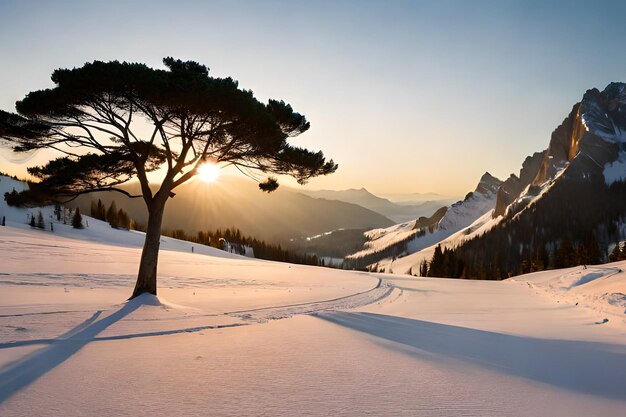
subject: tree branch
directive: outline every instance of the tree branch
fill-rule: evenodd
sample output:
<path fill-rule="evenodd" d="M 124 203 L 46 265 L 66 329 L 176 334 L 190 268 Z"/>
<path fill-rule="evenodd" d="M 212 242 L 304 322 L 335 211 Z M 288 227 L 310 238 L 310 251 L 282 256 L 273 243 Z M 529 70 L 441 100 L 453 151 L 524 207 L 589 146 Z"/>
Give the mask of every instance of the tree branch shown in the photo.
<path fill-rule="evenodd" d="M 118 192 L 125 195 L 130 198 L 139 198 L 144 195 L 134 195 L 124 190 L 118 188 L 110 187 L 105 187 L 103 188 L 98 188 L 86 190 L 81 191 L 74 194 L 73 197 L 68 200 L 60 202 L 63 204 L 69 203 L 77 198 L 81 195 L 95 192 L 110 191 Z"/>

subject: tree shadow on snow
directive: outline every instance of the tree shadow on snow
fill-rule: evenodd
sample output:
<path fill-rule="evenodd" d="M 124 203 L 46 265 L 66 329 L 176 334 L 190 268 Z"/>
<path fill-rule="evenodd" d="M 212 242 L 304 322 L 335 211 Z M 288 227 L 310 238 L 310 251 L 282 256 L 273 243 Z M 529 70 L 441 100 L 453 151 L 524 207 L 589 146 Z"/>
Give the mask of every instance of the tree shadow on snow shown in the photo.
<path fill-rule="evenodd" d="M 414 348 L 407 351 L 414 356 L 444 361 L 450 359 L 463 361 L 499 372 L 533 380 L 574 391 L 622 401 L 626 399 L 626 347 L 622 345 L 566 340 L 553 340 L 516 336 L 417 320 L 370 313 L 333 312 L 316 314 L 319 318 L 342 326 Z M 400 348 L 405 354 L 408 349 Z"/>
<path fill-rule="evenodd" d="M 126 303 L 117 311 L 97 321 L 102 312 L 98 311 L 90 318 L 73 329 L 56 339 L 47 347 L 32 353 L 17 362 L 0 369 L 0 404 L 14 394 L 65 361 L 87 344 L 94 340 L 97 335 L 108 327 L 131 313 L 144 304 L 141 300 L 142 296 L 137 298 Z"/>

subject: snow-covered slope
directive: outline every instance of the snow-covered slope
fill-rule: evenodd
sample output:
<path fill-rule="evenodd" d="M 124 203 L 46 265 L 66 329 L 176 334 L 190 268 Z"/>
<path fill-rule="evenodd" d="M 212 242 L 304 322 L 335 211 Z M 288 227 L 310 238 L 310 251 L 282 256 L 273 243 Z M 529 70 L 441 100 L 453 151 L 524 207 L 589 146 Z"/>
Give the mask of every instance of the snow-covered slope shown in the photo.
<path fill-rule="evenodd" d="M 395 245 L 403 244 L 400 252 L 392 255 L 404 255 L 413 253 L 437 243 L 466 228 L 486 213 L 492 211 L 495 206 L 497 191 L 502 182 L 487 172 L 481 178 L 475 190 L 464 199 L 449 206 L 442 216 L 433 218 L 431 222 L 422 218 L 383 229 L 376 229 L 366 232 L 365 235 L 368 239 L 362 250 L 347 257 L 346 259 L 355 261 L 383 251 Z M 390 254 L 386 254 L 375 260 L 368 259 L 367 264 L 381 261 L 386 258 L 391 258 Z"/>
<path fill-rule="evenodd" d="M 4 215 L 6 225 L 22 229 L 32 230 L 42 238 L 50 236 L 59 236 L 93 242 L 118 245 L 137 248 L 142 248 L 145 237 L 143 232 L 119 229 L 113 229 L 108 223 L 82 214 L 84 229 L 76 229 L 71 226 L 71 216 L 68 210 L 65 211 L 65 221 L 56 219 L 53 206 L 30 208 L 20 208 L 8 206 L 4 198 L 4 192 L 20 191 L 28 188 L 26 183 L 12 178 L 0 175 L 0 221 Z M 163 236 L 161 236 L 161 249 L 188 252 L 192 251 L 203 254 L 210 254 L 215 256 L 234 257 L 238 256 L 210 247 Z M 40 210 L 43 216 L 45 225 L 44 230 L 32 229 L 29 225 L 29 220 L 31 216 L 37 217 Z"/>
<path fill-rule="evenodd" d="M 470 225 L 443 239 L 434 241 L 431 245 L 418 250 L 405 256 L 394 259 L 387 259 L 379 263 L 379 267 L 386 272 L 401 274 L 418 275 L 419 267 L 423 261 L 431 261 L 436 247 L 440 244 L 442 248 L 453 248 L 461 244 L 465 241 L 481 235 L 492 228 L 502 220 L 502 217 L 493 217 L 493 210 L 489 210 Z"/>
<path fill-rule="evenodd" d="M 625 414 L 626 325 L 621 305 L 626 289 L 625 262 L 605 266 L 545 272 L 500 282 L 401 277 L 257 261 L 253 259 L 163 250 L 160 259 L 160 297 L 142 296 L 130 302 L 122 302 L 131 291 L 139 255 L 139 248 L 81 240 L 9 225 L 0 229 L 0 416 L 7 417 L 25 416 L 134 416 L 138 415 L 285 416 L 301 415 L 320 416 L 405 415 L 416 416 L 613 416 Z"/>

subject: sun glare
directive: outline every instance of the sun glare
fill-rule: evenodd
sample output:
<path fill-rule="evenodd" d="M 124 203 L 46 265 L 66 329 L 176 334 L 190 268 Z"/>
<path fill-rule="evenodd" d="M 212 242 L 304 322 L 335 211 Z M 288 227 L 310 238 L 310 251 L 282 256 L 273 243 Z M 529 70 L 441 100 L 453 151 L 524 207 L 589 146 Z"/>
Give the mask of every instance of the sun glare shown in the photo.
<path fill-rule="evenodd" d="M 198 168 L 198 171 L 200 179 L 205 182 L 210 183 L 217 181 L 219 174 L 219 167 L 212 163 L 205 163 Z"/>

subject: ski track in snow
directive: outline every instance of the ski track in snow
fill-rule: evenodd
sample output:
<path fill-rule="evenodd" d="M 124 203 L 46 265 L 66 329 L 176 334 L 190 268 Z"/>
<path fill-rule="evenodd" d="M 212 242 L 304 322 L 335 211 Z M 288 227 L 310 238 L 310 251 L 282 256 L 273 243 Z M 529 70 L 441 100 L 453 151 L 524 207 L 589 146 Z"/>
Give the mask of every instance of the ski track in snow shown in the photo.
<path fill-rule="evenodd" d="M 151 337 L 183 333 L 189 333 L 222 328 L 264 323 L 268 321 L 289 318 L 294 316 L 353 309 L 380 302 L 389 296 L 396 288 L 386 280 L 379 279 L 378 284 L 369 290 L 338 298 L 293 304 L 270 306 L 252 309 L 235 311 L 218 314 L 190 314 L 183 311 L 181 315 L 160 317 L 142 317 L 138 318 L 126 317 L 122 319 L 126 322 L 175 321 L 195 319 L 227 317 L 237 319 L 237 322 L 228 321 L 189 327 L 179 327 L 166 330 L 101 336 L 94 336 L 92 340 L 113 340 L 140 337 Z M 58 337 L 42 338 L 15 339 L 15 332 L 20 331 L 26 333 L 29 329 L 25 327 L 9 325 L 2 326 L 5 330 L 0 330 L 0 335 L 12 337 L 11 341 L 0 343 L 0 349 L 29 345 L 52 344 L 65 343 L 70 335 L 81 329 L 85 321 L 73 329 Z M 29 316 L 72 315 L 68 320 L 76 320 L 89 311 L 83 310 L 63 310 L 59 311 L 46 311 L 31 313 L 3 314 L 0 318 L 6 319 Z M 119 309 L 108 311 L 107 317 L 115 314 L 134 301 L 123 304 Z M 90 319 L 90 323 L 96 320 L 104 311 L 99 309 Z"/>
<path fill-rule="evenodd" d="M 369 290 L 333 299 L 286 305 L 272 306 L 224 313 L 219 315 L 211 314 L 188 315 L 184 316 L 187 320 L 227 317 L 236 321 L 214 323 L 189 327 L 163 328 L 161 325 L 157 331 L 131 331 L 137 328 L 137 324 L 123 327 L 122 334 L 108 334 L 107 329 L 126 320 L 126 326 L 130 315 L 145 306 L 166 308 L 154 296 L 144 295 L 123 304 L 118 308 L 106 312 L 102 310 L 95 311 L 91 316 L 60 336 L 52 338 L 19 340 L 0 343 L 0 349 L 28 346 L 45 346 L 40 349 L 0 368 L 0 403 L 53 368 L 62 363 L 84 346 L 92 342 L 154 337 L 257 324 L 291 317 L 298 315 L 337 311 L 355 308 L 379 302 L 387 297 L 394 291 L 394 287 L 384 280 L 380 278 L 377 285 Z M 33 315 L 68 314 L 77 311 L 47 311 L 28 314 Z M 146 322 L 154 319 L 134 318 L 130 322 Z M 10 330 L 28 329 L 11 325 L 3 327 Z M 23 317 L 24 314 L 6 314 L 5 318 Z M 165 320 L 173 320 L 170 316 Z"/>
<path fill-rule="evenodd" d="M 370 290 L 335 299 L 329 300 L 272 307 L 265 307 L 254 309 L 225 313 L 225 315 L 236 317 L 247 321 L 264 322 L 268 320 L 272 320 L 292 317 L 293 315 L 308 314 L 357 308 L 376 303 L 386 298 L 394 291 L 395 287 L 385 280 L 379 279 L 378 285 Z"/>

